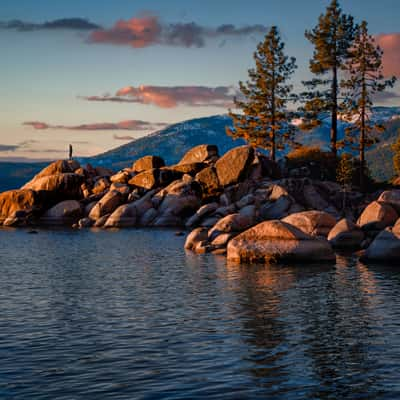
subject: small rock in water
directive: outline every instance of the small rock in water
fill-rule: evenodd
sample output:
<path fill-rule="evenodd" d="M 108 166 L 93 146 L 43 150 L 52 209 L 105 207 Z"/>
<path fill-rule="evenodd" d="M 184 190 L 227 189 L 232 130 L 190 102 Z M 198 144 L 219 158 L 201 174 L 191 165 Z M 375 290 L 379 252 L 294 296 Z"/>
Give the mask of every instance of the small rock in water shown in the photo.
<path fill-rule="evenodd" d="M 176 232 L 175 231 L 175 236 L 184 236 L 184 232 L 180 231 Z"/>
<path fill-rule="evenodd" d="M 27 232 L 29 234 L 38 234 L 38 231 L 32 230 Z"/>

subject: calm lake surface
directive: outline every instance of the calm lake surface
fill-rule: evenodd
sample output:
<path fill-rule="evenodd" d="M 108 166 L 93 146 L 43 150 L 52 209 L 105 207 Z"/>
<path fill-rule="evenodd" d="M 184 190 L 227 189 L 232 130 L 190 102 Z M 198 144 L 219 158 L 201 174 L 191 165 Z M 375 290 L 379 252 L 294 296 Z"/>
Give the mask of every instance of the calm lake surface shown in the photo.
<path fill-rule="evenodd" d="M 227 265 L 225 257 L 197 256 L 183 252 L 184 238 L 175 236 L 173 231 L 153 230 L 96 231 L 40 230 L 35 236 L 23 230 L 0 230 L 0 399 L 240 399 L 400 399 L 400 268 L 361 264 L 350 258 L 339 258 L 336 266 L 284 266 L 276 267 Z"/>

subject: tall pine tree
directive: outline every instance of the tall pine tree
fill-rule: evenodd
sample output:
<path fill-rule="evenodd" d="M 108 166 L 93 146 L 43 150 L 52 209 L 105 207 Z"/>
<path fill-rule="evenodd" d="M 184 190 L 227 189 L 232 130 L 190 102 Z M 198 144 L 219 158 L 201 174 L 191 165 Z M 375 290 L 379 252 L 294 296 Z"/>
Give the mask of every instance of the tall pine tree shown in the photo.
<path fill-rule="evenodd" d="M 368 32 L 367 22 L 363 21 L 359 27 L 353 44 L 350 52 L 351 56 L 348 61 L 345 68 L 348 74 L 348 79 L 342 82 L 342 86 L 346 90 L 343 105 L 344 116 L 351 124 L 346 130 L 344 143 L 351 146 L 353 150 L 357 150 L 359 154 L 360 180 L 360 185 L 363 190 L 364 186 L 364 181 L 366 164 L 365 159 L 365 149 L 378 141 L 378 139 L 374 133 L 382 131 L 383 127 L 371 119 L 373 102 L 373 95 L 384 90 L 388 87 L 393 87 L 396 78 L 394 77 L 385 80 L 382 71 L 382 61 L 383 51 L 375 44 L 375 40 Z"/>
<path fill-rule="evenodd" d="M 239 82 L 240 90 L 242 94 L 240 99 L 235 98 L 235 106 L 243 112 L 239 114 L 231 111 L 229 113 L 233 120 L 233 128 L 227 128 L 227 133 L 235 138 L 245 138 L 251 145 L 268 149 L 272 160 L 276 160 L 276 150 L 282 147 L 293 139 L 294 127 L 289 124 L 290 114 L 287 109 L 287 103 L 291 98 L 292 86 L 288 82 L 297 67 L 295 59 L 287 57 L 284 52 L 284 44 L 281 39 L 277 27 L 273 26 L 266 36 L 264 41 L 258 45 L 257 50 L 254 54 L 256 68 L 248 70 L 249 80 L 245 83 Z"/>
<path fill-rule="evenodd" d="M 337 152 L 338 128 L 337 122 L 340 87 L 340 79 L 339 74 L 349 56 L 349 49 L 354 39 L 355 33 L 355 28 L 352 16 L 344 15 L 337 0 L 332 0 L 325 13 L 319 17 L 319 21 L 317 25 L 313 30 L 305 32 L 305 36 L 314 46 L 314 52 L 313 57 L 310 61 L 310 71 L 318 77 L 302 83 L 306 86 L 307 92 L 302 94 L 305 104 L 302 110 L 304 113 L 303 129 L 311 129 L 320 125 L 324 114 L 330 114 L 331 120 L 331 125 L 330 144 L 332 153 L 336 156 Z"/>

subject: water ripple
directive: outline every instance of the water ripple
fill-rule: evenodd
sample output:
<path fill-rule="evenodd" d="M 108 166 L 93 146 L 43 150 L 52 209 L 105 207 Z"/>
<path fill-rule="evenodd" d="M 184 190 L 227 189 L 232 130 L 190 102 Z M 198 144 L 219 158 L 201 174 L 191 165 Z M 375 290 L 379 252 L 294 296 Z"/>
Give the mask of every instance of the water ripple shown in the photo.
<path fill-rule="evenodd" d="M 166 230 L 130 230 L 109 232 L 95 231 L 41 230 L 38 235 L 29 235 L 24 230 L 0 230 L 0 399 L 13 399 L 210 399 L 400 399 L 400 382 L 398 370 L 400 354 L 400 272 L 398 268 L 373 265 L 366 266 L 349 257 L 339 257 L 336 266 L 228 266 L 222 257 L 192 255 L 182 252 L 183 239 Z"/>

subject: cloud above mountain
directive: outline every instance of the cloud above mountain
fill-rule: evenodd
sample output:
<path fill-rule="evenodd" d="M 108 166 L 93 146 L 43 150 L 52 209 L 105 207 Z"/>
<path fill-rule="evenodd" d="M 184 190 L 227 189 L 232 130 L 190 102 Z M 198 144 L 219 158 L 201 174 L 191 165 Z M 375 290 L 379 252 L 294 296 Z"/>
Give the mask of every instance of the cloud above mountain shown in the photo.
<path fill-rule="evenodd" d="M 384 72 L 385 76 L 395 76 L 400 78 L 400 32 L 396 32 L 398 33 L 381 34 L 376 37 L 377 42 L 384 52 L 383 61 Z"/>
<path fill-rule="evenodd" d="M 137 131 L 152 130 L 164 127 L 167 125 L 164 123 L 155 123 L 146 121 L 138 120 L 127 120 L 122 122 L 112 123 L 107 122 L 101 123 L 95 123 L 76 125 L 68 126 L 70 125 L 54 125 L 39 121 L 30 121 L 22 123 L 25 126 L 29 126 L 37 130 L 46 130 L 50 129 L 55 130 L 62 130 L 85 131 L 113 131 L 120 130 Z"/>
<path fill-rule="evenodd" d="M 220 86 L 216 87 L 200 86 L 148 86 L 142 85 L 137 87 L 129 86 L 118 90 L 115 95 L 95 96 L 84 97 L 85 100 L 92 101 L 98 101 L 123 102 L 143 104 L 150 104 L 162 108 L 174 108 L 181 105 L 192 107 L 220 107 L 225 108 L 232 106 L 233 98 L 237 93 L 234 87 L 230 86 Z"/>
<path fill-rule="evenodd" d="M 101 43 L 114 45 L 129 46 L 133 48 L 143 48 L 158 45 L 182 47 L 204 47 L 208 39 L 226 39 L 230 37 L 245 37 L 250 35 L 263 34 L 267 32 L 268 28 L 263 25 L 257 24 L 238 27 L 232 24 L 221 25 L 213 28 L 200 25 L 194 22 L 186 23 L 163 23 L 157 15 L 144 15 L 126 20 L 119 20 L 110 29 L 99 29 L 91 33 L 89 37 L 89 42 L 97 44 Z"/>
<path fill-rule="evenodd" d="M 36 23 L 23 21 L 19 20 L 15 20 L 4 22 L 0 22 L 0 29 L 4 29 L 15 30 L 21 32 L 28 32 L 42 30 L 65 30 L 86 31 L 102 29 L 100 25 L 93 23 L 86 19 L 80 18 L 63 18 L 41 23 Z"/>

